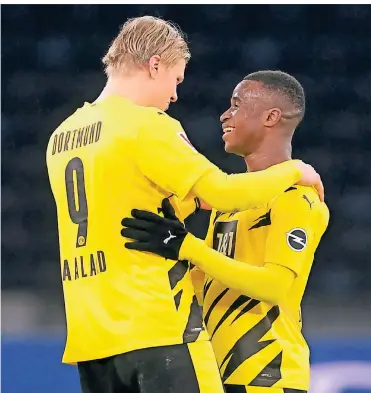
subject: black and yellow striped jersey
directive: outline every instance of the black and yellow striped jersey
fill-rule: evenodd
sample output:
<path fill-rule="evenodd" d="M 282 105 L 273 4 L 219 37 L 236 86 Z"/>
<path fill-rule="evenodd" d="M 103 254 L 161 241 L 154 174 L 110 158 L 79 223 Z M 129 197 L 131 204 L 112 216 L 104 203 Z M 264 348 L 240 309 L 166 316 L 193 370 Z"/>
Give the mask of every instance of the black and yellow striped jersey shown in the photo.
<path fill-rule="evenodd" d="M 226 256 L 257 266 L 262 266 L 267 262 L 284 266 L 294 271 L 296 278 L 286 297 L 277 306 L 248 297 L 209 277 L 205 277 L 203 291 L 203 310 L 204 320 L 213 345 L 224 383 L 229 384 L 298 389 L 307 390 L 309 383 L 309 349 L 302 334 L 301 303 L 317 246 L 328 224 L 329 213 L 326 205 L 320 201 L 313 188 L 297 186 L 291 188 L 281 196 L 258 208 L 238 213 L 226 214 L 213 211 L 206 240 L 207 244 Z M 200 276 L 196 269 L 194 274 Z"/>

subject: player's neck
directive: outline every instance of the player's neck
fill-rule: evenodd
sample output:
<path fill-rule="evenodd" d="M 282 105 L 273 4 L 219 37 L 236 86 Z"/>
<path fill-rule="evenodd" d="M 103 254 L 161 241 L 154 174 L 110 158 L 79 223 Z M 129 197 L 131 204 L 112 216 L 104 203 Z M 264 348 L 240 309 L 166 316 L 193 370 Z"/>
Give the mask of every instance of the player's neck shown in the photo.
<path fill-rule="evenodd" d="M 247 168 L 249 172 L 253 172 L 257 171 L 264 170 L 274 165 L 287 161 L 291 159 L 292 150 L 291 141 L 283 141 L 279 142 L 271 143 L 264 145 L 263 143 L 260 147 L 258 151 L 254 152 L 244 158 Z"/>
<path fill-rule="evenodd" d="M 150 106 L 147 96 L 142 93 L 146 91 L 144 85 L 143 79 L 139 73 L 131 77 L 121 77 L 119 76 L 109 77 L 106 84 L 98 98 L 95 100 L 98 102 L 110 96 L 117 95 L 127 99 L 137 105 L 144 106 Z"/>

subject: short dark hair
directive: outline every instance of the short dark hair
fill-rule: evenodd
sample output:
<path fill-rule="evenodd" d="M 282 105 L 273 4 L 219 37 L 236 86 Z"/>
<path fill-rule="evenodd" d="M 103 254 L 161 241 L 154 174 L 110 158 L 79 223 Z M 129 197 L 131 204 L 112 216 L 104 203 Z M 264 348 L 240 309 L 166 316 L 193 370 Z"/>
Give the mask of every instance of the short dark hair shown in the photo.
<path fill-rule="evenodd" d="M 305 111 L 305 95 L 304 90 L 302 86 L 297 79 L 290 75 L 286 73 L 281 71 L 263 70 L 264 71 L 258 71 L 250 74 L 245 77 L 244 80 L 259 81 L 266 87 L 270 90 L 276 92 L 281 95 L 289 101 L 293 106 L 297 112 L 300 120 L 304 117 Z"/>

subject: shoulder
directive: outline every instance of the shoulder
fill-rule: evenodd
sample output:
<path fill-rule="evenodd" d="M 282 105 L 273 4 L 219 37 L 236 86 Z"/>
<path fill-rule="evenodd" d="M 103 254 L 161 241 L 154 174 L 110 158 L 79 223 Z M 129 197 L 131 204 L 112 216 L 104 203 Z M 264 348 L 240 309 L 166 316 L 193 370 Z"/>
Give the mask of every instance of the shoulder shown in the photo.
<path fill-rule="evenodd" d="M 192 150 L 196 151 L 196 150 L 190 141 L 180 122 L 168 115 L 164 112 L 154 108 L 143 108 L 141 115 L 143 122 L 139 134 L 141 138 L 154 143 L 159 142 L 171 145 L 176 149 L 179 147 L 184 147 L 184 145 L 188 145 Z"/>
<path fill-rule="evenodd" d="M 100 113 L 103 113 L 111 122 L 113 126 L 117 126 L 121 129 L 123 124 L 125 125 L 130 124 L 132 131 L 137 130 L 143 130 L 148 131 L 148 133 L 152 132 L 156 128 L 161 128 L 165 129 L 181 127 L 180 122 L 170 116 L 163 111 L 157 108 L 144 106 L 135 104 L 126 100 L 125 102 L 118 98 L 112 98 L 107 104 L 100 107 Z"/>
<path fill-rule="evenodd" d="M 309 187 L 297 185 L 291 187 L 278 197 L 271 201 L 270 206 L 273 217 L 275 213 L 292 214 L 296 214 L 309 217 L 315 222 L 316 222 L 321 226 L 327 227 L 330 215 L 328 207 L 325 203 L 320 201 L 319 197 L 316 191 L 313 187 Z"/>
<path fill-rule="evenodd" d="M 288 205 L 288 207 L 295 208 L 307 206 L 306 207 L 310 210 L 316 209 L 321 203 L 318 195 L 314 188 L 304 186 L 296 185 L 287 189 L 284 193 L 273 199 L 270 203 L 271 207 L 274 208 L 280 206 Z"/>
<path fill-rule="evenodd" d="M 144 123 L 150 125 L 156 125 L 164 127 L 179 130 L 183 130 L 180 122 L 159 109 L 151 107 L 138 107 L 138 111 L 141 116 Z"/>

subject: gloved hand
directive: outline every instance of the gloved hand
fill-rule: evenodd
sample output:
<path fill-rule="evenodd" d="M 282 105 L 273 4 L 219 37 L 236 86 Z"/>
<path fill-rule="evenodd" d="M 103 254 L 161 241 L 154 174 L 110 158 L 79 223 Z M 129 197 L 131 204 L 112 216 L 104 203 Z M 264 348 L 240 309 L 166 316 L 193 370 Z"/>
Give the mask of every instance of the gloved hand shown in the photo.
<path fill-rule="evenodd" d="M 125 243 L 125 247 L 129 249 L 141 251 L 151 252 L 168 259 L 179 260 L 179 251 L 184 240 L 188 232 L 180 220 L 176 217 L 174 209 L 170 202 L 166 197 L 162 202 L 162 210 L 164 217 L 158 215 L 151 212 L 134 209 L 131 211 L 133 218 L 124 218 L 121 223 L 125 227 L 121 231 L 121 235 L 127 238 L 133 239 L 135 241 Z"/>

